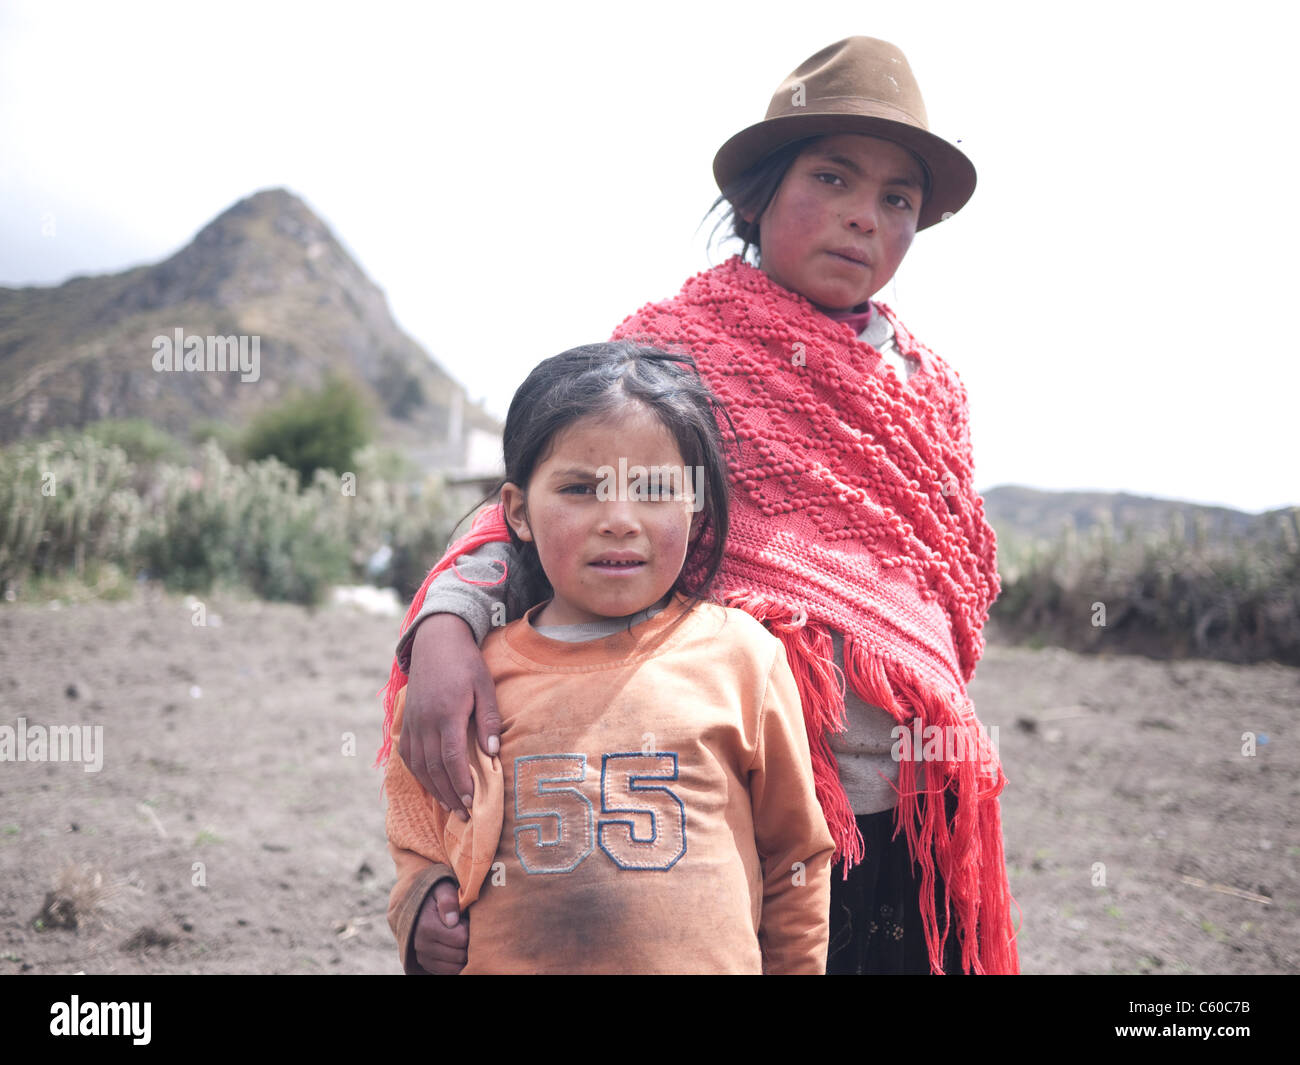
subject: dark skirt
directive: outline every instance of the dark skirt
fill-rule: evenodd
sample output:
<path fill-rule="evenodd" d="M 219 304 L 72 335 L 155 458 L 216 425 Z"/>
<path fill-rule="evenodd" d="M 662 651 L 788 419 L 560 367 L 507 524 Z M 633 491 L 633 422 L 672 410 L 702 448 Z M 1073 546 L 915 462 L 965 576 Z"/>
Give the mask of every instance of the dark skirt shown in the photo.
<path fill-rule="evenodd" d="M 842 866 L 832 869 L 827 974 L 930 974 L 929 956 L 920 911 L 920 869 L 912 861 L 903 831 L 893 840 L 895 809 L 855 818 L 865 842 L 865 859 L 843 879 Z M 949 931 L 941 958 L 945 974 L 962 974 L 961 951 L 955 928 Z M 935 875 L 937 918 L 942 930 L 943 914 L 943 881 L 936 866 Z M 948 820 L 952 821 L 956 798 L 949 792 L 946 801 Z"/>

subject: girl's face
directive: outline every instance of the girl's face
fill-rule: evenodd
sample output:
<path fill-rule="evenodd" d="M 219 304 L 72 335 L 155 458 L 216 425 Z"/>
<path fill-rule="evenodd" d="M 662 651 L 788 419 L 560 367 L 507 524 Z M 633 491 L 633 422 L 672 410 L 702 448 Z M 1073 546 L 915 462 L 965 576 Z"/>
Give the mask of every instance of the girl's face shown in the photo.
<path fill-rule="evenodd" d="M 787 172 L 772 201 L 760 217 L 761 267 L 775 283 L 800 294 L 824 310 L 845 311 L 864 303 L 890 281 L 914 239 L 921 202 L 923 172 L 912 153 L 892 142 L 860 134 L 843 134 L 825 137 L 800 154 Z"/>
<path fill-rule="evenodd" d="M 555 435 L 548 457 L 535 467 L 526 492 L 508 482 L 501 491 L 506 518 L 521 540 L 534 542 L 555 596 L 537 619 L 545 625 L 575 624 L 633 614 L 663 599 L 678 579 L 689 547 L 694 513 L 689 495 L 651 494 L 650 498 L 634 484 L 618 483 L 620 467 L 635 477 L 632 467 L 683 469 L 683 459 L 672 435 L 644 404 L 632 401 L 610 414 L 582 418 Z M 701 490 L 691 477 L 676 483 Z"/>

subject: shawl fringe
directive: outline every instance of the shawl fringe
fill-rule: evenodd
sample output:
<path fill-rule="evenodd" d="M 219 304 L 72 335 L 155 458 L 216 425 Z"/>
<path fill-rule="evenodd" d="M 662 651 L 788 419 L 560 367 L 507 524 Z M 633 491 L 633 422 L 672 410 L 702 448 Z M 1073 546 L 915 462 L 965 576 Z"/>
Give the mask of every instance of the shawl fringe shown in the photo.
<path fill-rule="evenodd" d="M 1004 875 L 981 875 L 981 870 L 1005 869 L 998 797 L 1006 782 L 995 754 L 967 701 L 922 682 L 913 670 L 868 650 L 862 642 L 845 636 L 844 680 L 861 699 L 890 713 L 900 725 L 960 732 L 962 757 L 947 760 L 951 745 L 941 743 L 943 758 L 926 758 L 926 784 L 918 789 L 916 760 L 901 757 L 894 837 L 903 830 L 921 881 L 920 908 L 932 973 L 941 974 L 944 944 L 951 933 L 959 938 L 963 970 L 977 975 L 1018 973 L 1019 959 L 1010 912 L 1012 900 Z M 817 795 L 836 845 L 834 861 L 843 863 L 843 877 L 865 857 L 864 842 L 838 774 L 838 767 L 826 734 L 845 731 L 844 689 L 834 664 L 831 635 L 825 628 L 809 621 L 805 610 L 757 593 L 736 591 L 723 596 L 724 605 L 745 610 L 781 640 L 800 693 L 809 739 Z M 947 790 L 956 796 L 956 815 L 950 826 L 944 801 Z M 935 901 L 936 868 L 944 882 L 942 916 Z"/>
<path fill-rule="evenodd" d="M 843 688 L 833 663 L 833 644 L 828 631 L 808 626 L 806 615 L 758 593 L 737 591 L 722 596 L 723 605 L 743 610 L 761 623 L 782 642 L 798 689 L 809 743 L 816 794 L 836 846 L 832 862 L 844 861 L 843 875 L 865 858 L 865 843 L 856 823 L 854 812 L 840 781 L 837 762 L 829 745 L 828 734 L 844 732 L 846 728 Z"/>

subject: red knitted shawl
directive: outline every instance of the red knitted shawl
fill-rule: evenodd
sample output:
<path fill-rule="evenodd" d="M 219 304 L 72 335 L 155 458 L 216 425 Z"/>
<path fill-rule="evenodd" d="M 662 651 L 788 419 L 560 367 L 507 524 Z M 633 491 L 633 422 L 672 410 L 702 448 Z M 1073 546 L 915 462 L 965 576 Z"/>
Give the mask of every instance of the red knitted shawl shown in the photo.
<path fill-rule="evenodd" d="M 956 928 L 968 972 L 1010 973 L 1019 971 L 997 799 L 1006 780 L 965 689 L 983 649 L 981 630 L 998 589 L 994 537 L 973 484 L 965 388 L 953 370 L 911 336 L 886 305 L 875 304 L 893 325 L 899 351 L 922 364 L 906 386 L 891 373 L 877 375 L 881 354 L 858 340 L 854 332 L 736 257 L 689 280 L 676 298 L 643 308 L 616 328 L 614 336 L 687 352 L 732 417 L 742 448 L 732 461 L 731 533 L 713 592 L 718 600 L 751 613 L 781 639 L 801 693 L 818 796 L 846 870 L 863 858 L 863 845 L 825 734 L 844 729 L 844 698 L 829 633 L 844 634 L 845 680 L 859 696 L 907 725 L 941 726 L 946 741 L 927 748 L 926 788 L 917 790 L 915 761 L 901 760 L 897 822 L 921 871 L 921 909 L 932 969 L 939 973 L 943 941 Z M 434 573 L 484 541 L 508 538 L 498 507 L 481 515 L 470 535 L 450 549 Z M 934 902 L 936 864 L 948 893 L 941 926 Z M 404 679 L 395 663 L 386 701 L 391 728 L 391 704 Z M 949 825 L 944 806 L 944 786 L 959 798 L 955 820 Z M 408 626 L 425 598 L 422 588 L 406 619 Z"/>

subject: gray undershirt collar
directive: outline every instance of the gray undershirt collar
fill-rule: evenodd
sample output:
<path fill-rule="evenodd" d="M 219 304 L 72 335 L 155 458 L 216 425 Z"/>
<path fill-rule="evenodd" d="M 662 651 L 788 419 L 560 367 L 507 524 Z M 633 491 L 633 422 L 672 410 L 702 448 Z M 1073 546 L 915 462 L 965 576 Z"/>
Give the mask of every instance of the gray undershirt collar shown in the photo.
<path fill-rule="evenodd" d="M 630 616 L 604 619 L 600 621 L 566 625 L 532 625 L 534 631 L 545 637 L 564 642 L 584 642 L 604 638 L 625 631 L 634 626 L 652 618 L 666 608 L 670 595 L 662 600 Z"/>

